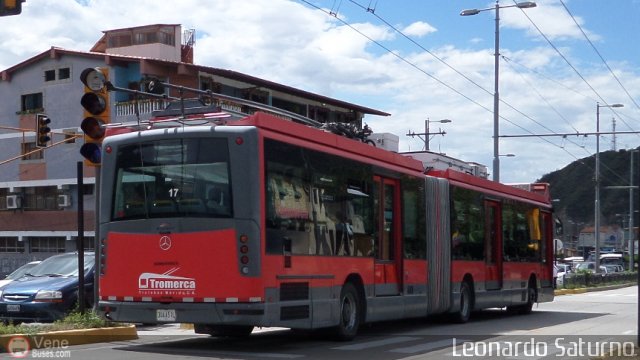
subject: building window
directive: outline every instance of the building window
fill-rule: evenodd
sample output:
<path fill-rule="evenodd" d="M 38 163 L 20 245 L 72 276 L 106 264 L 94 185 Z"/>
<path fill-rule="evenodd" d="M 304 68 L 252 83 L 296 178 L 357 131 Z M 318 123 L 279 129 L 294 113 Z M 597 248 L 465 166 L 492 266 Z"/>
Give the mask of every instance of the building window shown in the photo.
<path fill-rule="evenodd" d="M 54 81 L 56 80 L 55 74 L 56 74 L 55 70 L 46 70 L 44 74 L 45 80 L 45 82 Z"/>
<path fill-rule="evenodd" d="M 69 144 L 75 143 L 78 137 L 76 129 L 72 129 L 65 129 L 63 130 L 64 138 L 64 143 Z"/>
<path fill-rule="evenodd" d="M 5 188 L 1 188 L 0 191 L 0 210 L 5 210 L 7 209 L 6 204 L 6 198 L 9 192 L 9 189 Z"/>
<path fill-rule="evenodd" d="M 83 239 L 83 246 L 84 250 L 95 250 L 95 237 L 89 236 L 84 236 Z M 78 237 L 76 236 L 77 237 L 72 237 L 72 241 L 76 244 L 76 249 L 77 247 Z"/>
<path fill-rule="evenodd" d="M 93 184 L 84 184 L 83 187 L 83 195 L 94 195 L 95 187 L 95 185 Z"/>
<path fill-rule="evenodd" d="M 0 237 L 0 253 L 20 253 L 24 252 L 24 242 L 18 241 L 18 237 Z"/>
<path fill-rule="evenodd" d="M 38 149 L 35 142 L 26 142 L 21 144 L 22 150 L 21 148 L 22 160 L 38 160 L 43 159 L 43 155 L 44 151 L 40 150 L 41 151 L 33 151 L 37 149 Z"/>
<path fill-rule="evenodd" d="M 58 70 L 58 78 L 59 80 L 66 79 L 70 78 L 70 68 L 61 68 L 59 69 Z"/>
<path fill-rule="evenodd" d="M 21 111 L 30 111 L 43 109 L 43 97 L 42 93 L 35 93 L 31 94 L 26 94 L 21 96 Z"/>
<path fill-rule="evenodd" d="M 65 237 L 28 237 L 30 245 L 31 252 L 47 252 L 60 253 L 65 252 Z"/>
<path fill-rule="evenodd" d="M 57 202 L 58 190 L 56 186 L 45 186 L 43 187 L 30 187 L 24 188 L 23 199 L 23 206 L 25 210 L 59 210 L 58 204 Z"/>

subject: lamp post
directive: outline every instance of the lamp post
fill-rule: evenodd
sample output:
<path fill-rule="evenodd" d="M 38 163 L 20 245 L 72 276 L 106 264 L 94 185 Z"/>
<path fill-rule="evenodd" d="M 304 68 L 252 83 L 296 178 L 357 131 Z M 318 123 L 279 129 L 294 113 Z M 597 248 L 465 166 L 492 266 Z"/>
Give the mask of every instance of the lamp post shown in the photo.
<path fill-rule="evenodd" d="M 599 151 L 600 135 L 600 120 L 599 122 L 600 114 L 599 108 L 617 108 L 625 106 L 621 104 L 601 105 L 597 101 L 596 108 L 596 146 L 595 169 L 595 202 L 594 206 L 595 210 L 594 218 L 595 244 L 594 243 L 595 251 L 595 272 L 599 274 L 600 270 L 599 268 L 600 262 L 600 181 L 599 177 L 600 171 Z"/>
<path fill-rule="evenodd" d="M 493 181 L 499 181 L 500 164 L 499 157 L 499 9 L 502 8 L 517 7 L 522 9 L 535 7 L 537 6 L 535 2 L 531 1 L 520 2 L 513 5 L 499 6 L 499 0 L 496 0 L 495 7 L 480 9 L 470 9 L 464 10 L 459 14 L 462 16 L 468 16 L 475 15 L 483 11 L 494 10 L 495 8 L 495 38 L 494 67 L 494 106 L 493 115 L 494 129 L 493 134 L 494 148 L 493 171 Z"/>
<path fill-rule="evenodd" d="M 430 150 L 430 145 L 429 147 L 431 133 L 429 131 L 429 123 L 433 122 L 436 123 L 449 123 L 453 121 L 449 119 L 435 120 L 432 121 L 428 119 L 426 120 L 425 121 L 425 150 L 428 151 Z M 435 134 L 440 134 L 444 135 L 444 131 L 437 131 L 439 132 Z"/>

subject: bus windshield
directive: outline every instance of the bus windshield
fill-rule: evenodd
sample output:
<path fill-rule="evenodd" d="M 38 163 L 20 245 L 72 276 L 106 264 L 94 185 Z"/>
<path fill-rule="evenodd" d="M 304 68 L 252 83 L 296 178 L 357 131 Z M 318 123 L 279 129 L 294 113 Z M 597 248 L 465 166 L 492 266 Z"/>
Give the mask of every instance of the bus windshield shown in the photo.
<path fill-rule="evenodd" d="M 122 146 L 118 148 L 114 184 L 112 221 L 158 217 L 231 217 L 232 213 L 229 171 L 229 152 L 226 138 L 184 138 L 178 139 L 152 141 Z"/>

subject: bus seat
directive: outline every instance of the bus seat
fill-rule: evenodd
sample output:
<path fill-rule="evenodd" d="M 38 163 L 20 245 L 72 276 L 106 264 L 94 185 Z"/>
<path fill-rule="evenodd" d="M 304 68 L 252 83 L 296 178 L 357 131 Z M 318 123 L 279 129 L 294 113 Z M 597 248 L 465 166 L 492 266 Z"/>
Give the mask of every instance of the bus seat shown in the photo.
<path fill-rule="evenodd" d="M 175 213 L 176 211 L 176 207 L 175 203 L 171 200 L 157 200 L 153 202 L 152 201 L 150 212 L 152 214 L 164 214 Z"/>
<path fill-rule="evenodd" d="M 179 200 L 178 205 L 178 211 L 182 213 L 205 213 L 206 211 L 205 205 L 201 199 L 193 198 L 183 199 Z"/>

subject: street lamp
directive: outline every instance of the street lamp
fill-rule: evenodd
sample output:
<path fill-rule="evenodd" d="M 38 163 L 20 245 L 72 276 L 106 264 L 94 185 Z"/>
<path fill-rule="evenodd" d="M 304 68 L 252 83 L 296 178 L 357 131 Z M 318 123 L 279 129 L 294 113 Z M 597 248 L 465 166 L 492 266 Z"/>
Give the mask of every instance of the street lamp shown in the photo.
<path fill-rule="evenodd" d="M 516 155 L 512 153 L 507 153 L 509 154 L 499 154 L 500 157 L 515 157 Z"/>
<path fill-rule="evenodd" d="M 493 136 L 494 144 L 493 175 L 493 181 L 499 181 L 500 164 L 499 157 L 499 73 L 499 9 L 502 8 L 517 7 L 522 9 L 535 7 L 537 6 L 535 2 L 531 1 L 520 2 L 513 5 L 499 6 L 499 0 L 496 0 L 495 7 L 480 9 L 470 9 L 464 10 L 459 14 L 462 16 L 468 16 L 475 15 L 483 11 L 494 10 L 496 14 L 495 19 L 495 41 L 494 64 L 494 108 L 493 112 L 494 132 Z"/>
<path fill-rule="evenodd" d="M 425 121 L 425 150 L 428 151 L 430 150 L 429 141 L 430 143 L 430 137 L 431 133 L 429 131 L 429 123 L 450 123 L 453 121 L 449 119 L 435 120 L 432 121 L 428 119 L 426 120 Z M 438 132 L 433 134 L 440 134 L 444 135 L 446 133 L 444 132 L 439 130 Z"/>
<path fill-rule="evenodd" d="M 600 270 L 599 268 L 600 262 L 600 186 L 599 173 L 600 175 L 599 160 L 600 125 L 600 113 L 599 108 L 619 108 L 625 106 L 622 104 L 600 105 L 597 101 L 596 108 L 596 146 L 595 169 L 595 205 L 594 203 L 595 212 L 594 216 L 595 218 L 594 222 L 595 240 L 595 272 L 599 274 Z"/>

